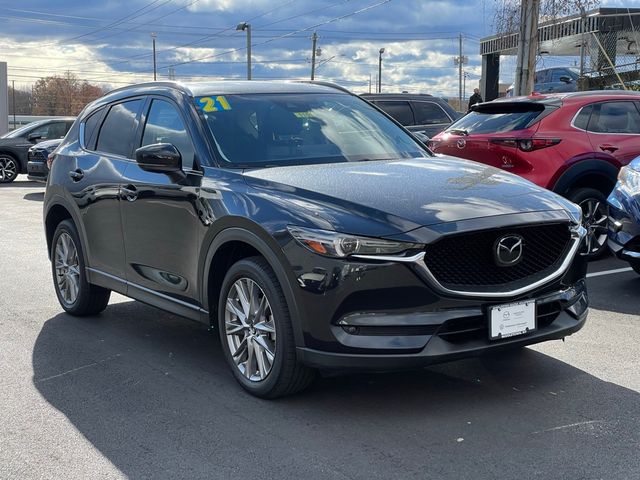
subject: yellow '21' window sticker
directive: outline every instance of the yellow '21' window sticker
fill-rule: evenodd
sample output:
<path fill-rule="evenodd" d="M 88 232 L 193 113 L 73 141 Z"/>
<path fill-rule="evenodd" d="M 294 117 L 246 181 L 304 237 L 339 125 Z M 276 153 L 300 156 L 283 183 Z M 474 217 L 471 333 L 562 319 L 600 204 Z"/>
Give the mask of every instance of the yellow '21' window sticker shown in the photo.
<path fill-rule="evenodd" d="M 205 113 L 212 112 L 231 110 L 231 107 L 225 96 L 220 95 L 216 96 L 200 97 L 195 100 L 199 108 Z"/>

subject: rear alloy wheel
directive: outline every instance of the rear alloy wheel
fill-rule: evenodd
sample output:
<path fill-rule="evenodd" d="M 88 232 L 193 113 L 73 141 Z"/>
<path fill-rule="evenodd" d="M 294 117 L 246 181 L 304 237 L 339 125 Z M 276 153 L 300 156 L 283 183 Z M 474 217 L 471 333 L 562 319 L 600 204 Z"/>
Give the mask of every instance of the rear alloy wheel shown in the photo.
<path fill-rule="evenodd" d="M 51 250 L 51 260 L 55 291 L 61 305 L 67 313 L 78 316 L 93 315 L 101 312 L 107 307 L 110 296 L 110 290 L 88 283 L 81 244 L 75 225 L 69 220 L 63 220 L 57 227 L 53 236 Z"/>
<path fill-rule="evenodd" d="M 569 199 L 580 206 L 583 212 L 583 225 L 587 231 L 585 242 L 586 247 L 585 252 L 589 259 L 596 259 L 603 255 L 606 250 L 608 209 L 605 196 L 599 190 L 588 188 L 583 188 L 573 191 L 568 197 Z"/>
<path fill-rule="evenodd" d="M 0 183 L 8 183 L 13 182 L 16 178 L 19 172 L 18 163 L 14 158 L 7 155 L 0 155 Z"/>
<path fill-rule="evenodd" d="M 261 257 L 251 257 L 236 262 L 228 271 L 223 282 L 218 307 L 218 321 L 220 338 L 224 355 L 236 379 L 244 389 L 256 396 L 266 398 L 274 398 L 294 393 L 307 387 L 315 377 L 315 372 L 297 361 L 292 322 L 286 300 L 278 279 L 267 261 Z"/>

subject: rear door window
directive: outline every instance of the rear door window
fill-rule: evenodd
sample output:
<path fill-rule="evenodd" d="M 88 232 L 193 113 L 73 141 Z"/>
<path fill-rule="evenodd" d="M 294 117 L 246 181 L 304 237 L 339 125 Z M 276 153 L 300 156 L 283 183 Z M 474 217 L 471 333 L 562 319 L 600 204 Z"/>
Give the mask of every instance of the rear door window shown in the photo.
<path fill-rule="evenodd" d="M 640 115 L 634 101 L 617 101 L 615 102 L 604 102 L 593 105 L 593 112 L 589 120 L 588 129 L 591 132 L 600 133 L 623 134 L 636 134 L 640 133 Z"/>
<path fill-rule="evenodd" d="M 138 126 L 138 114 L 142 105 L 142 100 L 137 99 L 116 104 L 111 107 L 100 129 L 96 149 L 99 151 L 123 156 L 130 157 L 132 152 L 135 134 Z"/>
<path fill-rule="evenodd" d="M 417 101 L 412 103 L 414 109 L 416 125 L 425 125 L 449 123 L 451 122 L 451 120 L 443 109 L 437 104 L 433 102 L 427 102 Z"/>
<path fill-rule="evenodd" d="M 376 105 L 404 126 L 408 126 L 415 125 L 414 114 L 408 101 L 376 101 Z"/>

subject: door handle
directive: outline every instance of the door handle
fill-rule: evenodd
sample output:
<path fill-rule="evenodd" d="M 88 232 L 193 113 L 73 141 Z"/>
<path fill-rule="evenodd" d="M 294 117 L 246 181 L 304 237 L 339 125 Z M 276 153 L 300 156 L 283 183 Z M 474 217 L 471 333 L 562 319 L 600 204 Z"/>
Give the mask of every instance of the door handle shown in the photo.
<path fill-rule="evenodd" d="M 599 146 L 599 147 L 602 151 L 606 151 L 612 153 L 618 150 L 619 148 L 613 145 L 608 144 L 604 144 Z"/>
<path fill-rule="evenodd" d="M 71 171 L 69 173 L 69 177 L 73 180 L 71 181 L 77 182 L 81 180 L 84 176 L 84 172 L 80 169 L 75 169 L 77 170 Z"/>
<path fill-rule="evenodd" d="M 132 185 L 128 185 L 124 187 L 121 187 L 121 192 L 123 196 L 123 198 L 131 202 L 135 201 L 137 198 L 138 193 L 136 187 Z"/>

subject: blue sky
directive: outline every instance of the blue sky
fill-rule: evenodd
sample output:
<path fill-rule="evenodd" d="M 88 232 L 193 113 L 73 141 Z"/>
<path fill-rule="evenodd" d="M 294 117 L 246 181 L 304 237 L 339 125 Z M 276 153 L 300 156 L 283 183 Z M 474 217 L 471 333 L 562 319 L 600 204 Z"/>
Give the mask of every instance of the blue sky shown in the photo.
<path fill-rule="evenodd" d="M 493 33 L 493 19 L 496 0 L 216 0 L 136 0 L 120 1 L 34 0 L 19 2 L 3 0 L 0 6 L 0 20 L 3 26 L 0 36 L 0 59 L 8 62 L 10 79 L 25 87 L 41 76 L 71 71 L 81 78 L 110 87 L 152 79 L 151 33 L 156 32 L 158 76 L 166 79 L 173 68 L 177 80 L 198 80 L 224 78 L 244 78 L 246 74 L 245 32 L 234 31 L 240 21 L 251 22 L 253 38 L 253 77 L 259 79 L 308 78 L 310 73 L 311 33 L 317 30 L 321 52 L 316 78 L 337 82 L 357 92 L 368 91 L 370 77 L 375 85 L 379 49 L 384 46 L 382 90 L 431 93 L 443 96 L 457 96 L 458 79 L 452 58 L 458 54 L 458 34 L 463 33 L 464 55 L 469 56 L 467 93 L 478 83 L 480 73 L 479 38 Z M 507 58 L 503 63 L 501 80 L 508 83 L 513 79 L 514 58 Z M 602 4 L 640 7 L 640 0 L 621 2 L 614 0 Z"/>

